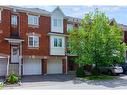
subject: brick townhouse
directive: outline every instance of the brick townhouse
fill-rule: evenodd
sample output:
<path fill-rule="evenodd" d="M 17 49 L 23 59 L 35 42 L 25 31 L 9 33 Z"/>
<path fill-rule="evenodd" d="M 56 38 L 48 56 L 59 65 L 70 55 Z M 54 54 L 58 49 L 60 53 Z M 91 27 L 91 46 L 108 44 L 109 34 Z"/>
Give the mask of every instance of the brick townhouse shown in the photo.
<path fill-rule="evenodd" d="M 58 6 L 53 12 L 50 12 L 36 8 L 23 8 L 11 6 L 1 6 L 0 9 L 0 57 L 1 55 L 0 62 L 0 76 L 4 76 L 9 74 L 13 72 L 18 74 L 21 75 L 31 75 L 52 74 L 66 74 L 67 72 L 67 57 L 65 53 L 66 47 L 67 19 Z"/>
<path fill-rule="evenodd" d="M 67 36 L 68 38 L 67 31 L 70 31 L 69 30 L 80 26 L 80 23 L 81 19 L 65 16 L 64 14 L 59 7 L 57 7 L 51 12 L 46 11 L 38 8 L 24 8 L 12 6 L 0 6 L 0 76 L 5 76 L 13 72 L 19 75 L 35 75 L 56 74 L 67 74 L 68 71 L 72 71 L 76 69 L 77 67 L 70 59 L 76 57 L 73 55 L 69 55 L 67 52 Z M 123 29 L 127 30 L 125 25 L 120 25 L 124 27 Z"/>

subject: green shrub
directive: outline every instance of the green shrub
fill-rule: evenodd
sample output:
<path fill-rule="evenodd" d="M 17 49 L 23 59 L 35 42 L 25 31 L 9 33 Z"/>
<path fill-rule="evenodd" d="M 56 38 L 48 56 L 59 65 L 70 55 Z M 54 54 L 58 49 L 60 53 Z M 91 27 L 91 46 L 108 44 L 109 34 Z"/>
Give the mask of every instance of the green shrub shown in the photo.
<path fill-rule="evenodd" d="M 79 77 L 84 77 L 85 76 L 84 67 L 79 67 L 76 71 L 76 76 Z"/>
<path fill-rule="evenodd" d="M 3 83 L 0 83 L 0 90 L 3 86 Z"/>
<path fill-rule="evenodd" d="M 19 82 L 20 79 L 19 76 L 18 76 L 15 74 L 11 74 L 7 77 L 6 82 L 7 83 L 14 84 Z"/>
<path fill-rule="evenodd" d="M 100 69 L 93 68 L 92 71 L 92 75 L 100 75 L 102 73 L 98 70 Z"/>

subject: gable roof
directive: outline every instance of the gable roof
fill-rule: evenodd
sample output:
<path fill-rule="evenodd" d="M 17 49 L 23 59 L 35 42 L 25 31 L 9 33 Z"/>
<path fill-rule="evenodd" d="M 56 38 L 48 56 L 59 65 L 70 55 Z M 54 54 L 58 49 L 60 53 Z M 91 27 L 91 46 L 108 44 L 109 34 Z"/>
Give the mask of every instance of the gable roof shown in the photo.
<path fill-rule="evenodd" d="M 28 8 L 26 9 L 33 12 L 37 12 L 38 13 L 50 15 L 51 13 L 45 10 L 38 8 Z"/>
<path fill-rule="evenodd" d="M 73 17 L 67 16 L 66 17 L 68 21 L 68 23 L 74 23 L 72 22 L 76 23 L 80 23 L 82 19 L 80 18 Z"/>
<path fill-rule="evenodd" d="M 59 10 L 60 13 L 65 17 L 64 13 L 63 12 L 59 6 L 58 6 L 51 12 L 53 13 L 58 10 Z"/>

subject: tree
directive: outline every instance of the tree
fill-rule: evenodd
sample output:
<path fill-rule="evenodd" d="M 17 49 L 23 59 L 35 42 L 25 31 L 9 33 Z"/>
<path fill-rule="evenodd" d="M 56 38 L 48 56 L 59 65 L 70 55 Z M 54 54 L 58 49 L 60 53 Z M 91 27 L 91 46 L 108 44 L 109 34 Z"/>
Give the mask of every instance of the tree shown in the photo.
<path fill-rule="evenodd" d="M 114 61 L 120 63 L 124 62 L 125 57 L 124 59 L 125 50 L 126 46 L 124 42 L 122 42 L 123 37 L 123 33 L 121 28 L 115 23 L 115 21 L 113 25 L 110 25 L 110 21 L 108 17 L 102 12 L 97 9 L 96 10 L 95 12 L 86 14 L 83 19 L 81 23 L 81 27 L 79 29 L 75 29 L 70 32 L 68 39 L 69 44 L 69 48 L 72 54 L 76 54 L 78 57 L 75 59 L 76 63 L 81 64 L 79 65 L 90 64 L 95 64 L 96 68 L 97 71 L 98 67 L 99 66 L 104 66 L 115 63 L 114 62 Z"/>

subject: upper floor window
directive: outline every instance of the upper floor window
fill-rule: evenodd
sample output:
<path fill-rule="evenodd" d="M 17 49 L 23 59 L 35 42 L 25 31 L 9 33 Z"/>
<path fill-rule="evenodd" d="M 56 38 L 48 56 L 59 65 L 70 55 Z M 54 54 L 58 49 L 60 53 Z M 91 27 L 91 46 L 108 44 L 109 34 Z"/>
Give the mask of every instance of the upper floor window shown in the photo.
<path fill-rule="evenodd" d="M 61 27 L 62 25 L 62 20 L 60 19 L 53 19 L 53 26 L 57 27 Z"/>
<path fill-rule="evenodd" d="M 11 18 L 11 24 L 16 25 L 17 25 L 17 16 L 16 15 L 12 15 Z"/>
<path fill-rule="evenodd" d="M 33 25 L 38 25 L 39 23 L 39 17 L 38 16 L 28 15 L 28 24 Z"/>
<path fill-rule="evenodd" d="M 54 38 L 54 47 L 62 47 L 62 38 Z"/>
<path fill-rule="evenodd" d="M 72 29 L 73 31 L 73 24 L 67 24 L 67 30 L 69 33 Z"/>
<path fill-rule="evenodd" d="M 57 24 L 57 19 L 53 19 L 53 24 L 56 28 Z"/>
<path fill-rule="evenodd" d="M 29 36 L 28 39 L 28 46 L 31 47 L 39 47 L 39 36 Z"/>

